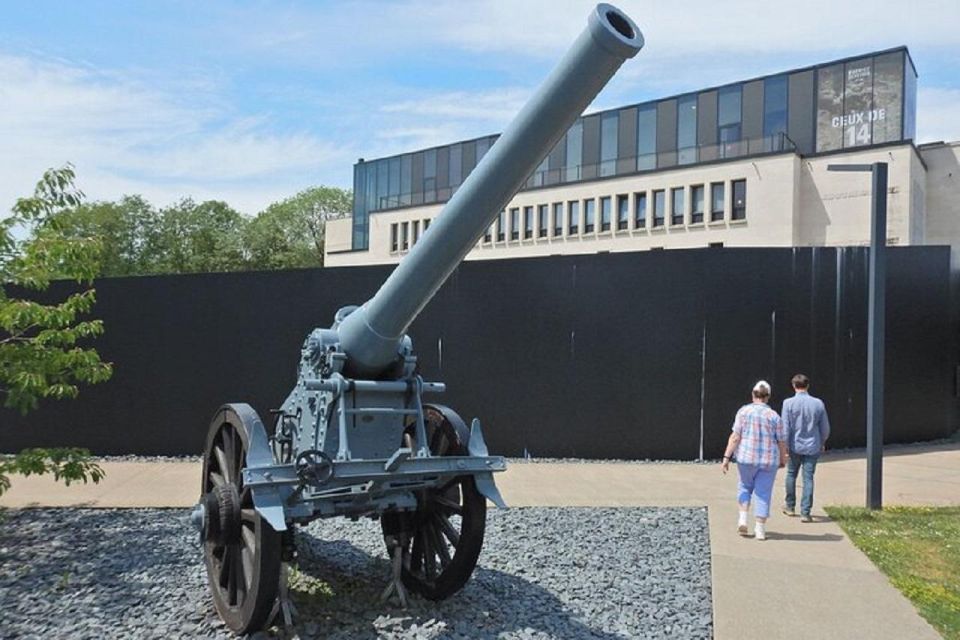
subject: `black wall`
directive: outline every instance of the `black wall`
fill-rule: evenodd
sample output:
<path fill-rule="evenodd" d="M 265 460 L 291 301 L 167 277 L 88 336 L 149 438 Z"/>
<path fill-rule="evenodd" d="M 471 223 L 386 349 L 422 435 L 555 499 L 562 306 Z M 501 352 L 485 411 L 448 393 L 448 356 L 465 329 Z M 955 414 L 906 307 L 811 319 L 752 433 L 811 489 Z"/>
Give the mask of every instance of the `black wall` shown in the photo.
<path fill-rule="evenodd" d="M 866 300 L 866 248 L 738 249 L 727 248 L 469 262 L 459 268 L 410 330 L 426 378 L 449 384 L 444 400 L 467 418 L 481 417 L 491 451 L 508 455 L 696 459 L 702 442 L 705 456 L 719 457 L 734 415 L 757 379 L 766 377 L 774 386 L 773 406 L 778 409 L 795 371 L 812 377 L 812 392 L 825 400 L 834 429 L 832 447 L 863 445 L 865 424 Z M 99 454 L 191 454 L 200 452 L 209 418 L 223 401 L 250 401 L 262 414 L 279 405 L 292 385 L 302 339 L 314 326 L 328 326 L 337 307 L 369 298 L 390 271 L 390 266 L 314 270 L 105 279 L 97 282 L 96 316 L 105 320 L 106 334 L 95 342 L 103 358 L 116 364 L 112 381 L 83 389 L 78 400 L 47 403 L 25 417 L 8 410 L 0 410 L 0 452 L 29 446 L 84 446 Z M 890 250 L 887 306 L 887 442 L 906 442 L 947 436 L 955 429 L 956 322 L 951 297 L 949 247 L 903 247 Z M 58 282 L 49 293 L 61 297 L 70 285 Z"/>

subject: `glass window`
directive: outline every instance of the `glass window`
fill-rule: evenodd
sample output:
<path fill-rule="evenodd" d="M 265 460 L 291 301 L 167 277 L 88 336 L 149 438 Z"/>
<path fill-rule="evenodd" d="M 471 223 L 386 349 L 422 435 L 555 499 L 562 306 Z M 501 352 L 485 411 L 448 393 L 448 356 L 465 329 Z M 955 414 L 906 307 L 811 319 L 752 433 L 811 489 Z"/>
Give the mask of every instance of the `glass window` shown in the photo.
<path fill-rule="evenodd" d="M 843 147 L 847 148 L 872 144 L 872 131 L 871 120 L 873 104 L 873 63 L 872 58 L 868 58 L 846 63 L 844 67 L 844 80 L 845 78 L 843 112 L 841 125 L 843 130 Z"/>
<path fill-rule="evenodd" d="M 785 148 L 784 135 L 787 131 L 788 113 L 788 76 L 777 76 L 764 80 L 764 116 L 763 125 L 764 151 L 779 151 Z"/>
<path fill-rule="evenodd" d="M 903 85 L 904 55 L 901 51 L 878 56 L 874 60 L 873 115 L 873 140 L 874 144 L 901 140 L 902 130 L 901 106 L 903 99 Z"/>
<path fill-rule="evenodd" d="M 450 146 L 449 155 L 449 183 L 451 187 L 455 187 L 461 184 L 462 180 L 462 144 L 457 144 Z"/>
<path fill-rule="evenodd" d="M 684 188 L 680 187 L 671 189 L 672 212 L 671 223 L 673 225 L 683 225 L 685 216 L 685 207 Z"/>
<path fill-rule="evenodd" d="M 678 111 L 677 138 L 678 158 L 678 164 L 689 164 L 697 161 L 696 141 L 697 137 L 697 99 L 695 95 L 678 98 Z"/>
<path fill-rule="evenodd" d="M 666 203 L 664 190 L 655 190 L 653 193 L 654 204 L 653 219 L 653 227 L 662 227 L 664 224 Z"/>
<path fill-rule="evenodd" d="M 483 240 L 484 243 L 490 243 L 492 238 L 492 234 L 493 222 L 491 225 L 487 227 L 484 233 Z"/>
<path fill-rule="evenodd" d="M 569 201 L 568 204 L 569 232 L 570 235 L 575 235 L 579 233 L 579 201 Z"/>
<path fill-rule="evenodd" d="M 392 208 L 399 206 L 399 201 L 401 177 L 401 161 L 400 157 L 396 157 L 389 160 L 389 178 L 388 201 L 388 206 Z"/>
<path fill-rule="evenodd" d="M 642 229 L 646 228 L 647 202 L 647 193 L 634 193 L 634 228 L 638 229 Z"/>
<path fill-rule="evenodd" d="M 415 245 L 419 238 L 420 220 L 416 220 L 412 222 L 412 235 L 411 246 Z"/>
<path fill-rule="evenodd" d="M 564 181 L 575 181 L 580 179 L 580 167 L 582 160 L 582 149 L 583 127 L 582 120 L 578 119 L 570 128 L 566 135 L 566 163 Z"/>
<path fill-rule="evenodd" d="M 711 221 L 724 221 L 725 199 L 725 184 L 721 182 L 711 184 Z"/>
<path fill-rule="evenodd" d="M 389 159 L 377 160 L 377 182 L 376 205 L 377 210 L 388 208 L 389 180 Z"/>
<path fill-rule="evenodd" d="M 390 229 L 390 252 L 396 252 L 398 248 L 398 223 L 392 223 Z"/>
<path fill-rule="evenodd" d="M 718 93 L 718 138 L 720 157 L 734 157 L 739 154 L 739 142 L 741 138 L 742 96 L 741 85 L 721 88 Z"/>
<path fill-rule="evenodd" d="M 705 190 L 703 185 L 695 185 L 691 187 L 691 223 L 702 223 L 704 220 L 704 192 Z"/>
<path fill-rule="evenodd" d="M 584 200 L 584 233 L 591 233 L 595 231 L 596 201 L 593 199 Z"/>
<path fill-rule="evenodd" d="M 629 221 L 629 196 L 626 194 L 621 194 L 617 196 L 617 230 L 624 230 L 628 229 Z"/>
<path fill-rule="evenodd" d="M 600 215 L 600 219 L 601 231 L 608 231 L 611 229 L 612 215 L 612 198 L 609 196 L 605 196 L 600 198 L 600 206 L 601 210 Z"/>
<path fill-rule="evenodd" d="M 504 225 L 505 219 L 505 211 L 501 210 L 498 216 L 496 223 L 496 238 L 498 242 L 504 241 L 505 237 Z"/>
<path fill-rule="evenodd" d="M 563 234 L 564 223 L 563 218 L 563 203 L 553 203 L 553 237 L 561 237 Z"/>
<path fill-rule="evenodd" d="M 425 234 L 430 225 L 431 221 L 431 219 L 424 219 L 423 222 L 423 230 Z"/>
<path fill-rule="evenodd" d="M 480 161 L 487 152 L 491 145 L 490 138 L 481 138 L 476 141 L 476 162 L 478 165 Z"/>
<path fill-rule="evenodd" d="M 547 204 L 538 205 L 538 237 L 542 238 L 548 236 L 549 222 L 549 208 Z"/>
<path fill-rule="evenodd" d="M 913 140 L 916 135 L 916 111 L 917 89 L 917 76 L 910 61 L 909 56 L 905 56 L 904 79 L 904 99 L 903 128 L 902 139 L 907 140 Z"/>
<path fill-rule="evenodd" d="M 601 121 L 600 176 L 611 176 L 616 174 L 616 162 L 618 151 L 618 139 L 619 111 L 604 113 L 601 117 Z"/>
<path fill-rule="evenodd" d="M 526 206 L 523 211 L 524 219 L 524 238 L 529 239 L 533 237 L 533 230 L 534 226 L 533 215 L 533 206 Z"/>
<path fill-rule="evenodd" d="M 746 218 L 746 180 L 736 180 L 732 182 L 733 207 L 732 220 L 742 220 Z"/>
<path fill-rule="evenodd" d="M 437 177 L 437 168 L 436 164 L 437 158 L 437 152 L 435 148 L 424 152 L 424 180 L 423 184 L 424 202 L 434 202 L 436 199 Z"/>
<path fill-rule="evenodd" d="M 510 208 L 510 239 L 515 240 L 519 239 L 519 208 Z"/>
<path fill-rule="evenodd" d="M 843 111 L 843 65 L 834 65 L 817 69 L 817 117 L 816 148 L 817 152 L 842 149 L 842 137 L 841 118 Z"/>
<path fill-rule="evenodd" d="M 656 150 L 656 104 L 638 107 L 637 170 L 650 170 L 655 169 L 657 165 Z"/>
<path fill-rule="evenodd" d="M 411 200 L 410 196 L 412 191 L 412 157 L 409 153 L 401 157 L 400 192 L 400 205 L 407 205 L 411 204 Z"/>
<path fill-rule="evenodd" d="M 401 225 L 401 251 L 407 251 L 409 247 L 409 223 L 404 221 Z"/>

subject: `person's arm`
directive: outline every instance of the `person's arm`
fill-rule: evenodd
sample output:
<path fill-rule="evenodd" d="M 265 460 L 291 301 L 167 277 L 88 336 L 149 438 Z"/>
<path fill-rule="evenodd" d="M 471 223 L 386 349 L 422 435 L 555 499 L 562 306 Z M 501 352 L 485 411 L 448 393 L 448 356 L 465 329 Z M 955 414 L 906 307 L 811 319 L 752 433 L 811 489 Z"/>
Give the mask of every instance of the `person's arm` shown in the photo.
<path fill-rule="evenodd" d="M 730 435 L 723 457 L 721 465 L 723 474 L 726 474 L 729 468 L 729 463 L 739 444 L 741 438 L 740 433 L 735 429 Z"/>
<path fill-rule="evenodd" d="M 825 446 L 830 434 L 831 430 L 825 406 L 821 402 L 821 408 L 819 424 L 819 429 L 821 440 L 821 452 L 825 451 Z"/>
<path fill-rule="evenodd" d="M 789 457 L 789 452 L 787 444 L 787 440 L 789 432 L 786 424 L 786 420 L 782 418 L 778 418 L 777 425 L 775 430 L 776 438 L 779 450 L 779 467 L 781 468 L 785 466 Z"/>

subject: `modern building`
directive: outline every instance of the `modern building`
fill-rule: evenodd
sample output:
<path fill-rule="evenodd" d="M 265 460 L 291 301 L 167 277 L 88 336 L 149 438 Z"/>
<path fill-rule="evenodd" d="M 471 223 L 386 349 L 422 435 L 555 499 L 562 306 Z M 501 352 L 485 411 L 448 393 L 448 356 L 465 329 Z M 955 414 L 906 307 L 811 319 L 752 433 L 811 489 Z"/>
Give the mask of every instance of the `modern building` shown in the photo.
<path fill-rule="evenodd" d="M 827 164 L 889 162 L 888 242 L 892 244 L 950 244 L 960 248 L 960 144 L 915 145 L 917 75 L 907 48 L 900 47 L 662 99 L 589 114 L 575 122 L 467 256 L 471 259 L 715 246 L 813 246 L 866 244 L 869 240 L 869 177 L 859 174 L 827 172 Z M 354 208 L 352 217 L 328 222 L 326 246 L 328 267 L 396 262 L 417 242 L 437 214 L 498 138 L 493 135 L 385 158 L 358 162 L 354 168 Z"/>

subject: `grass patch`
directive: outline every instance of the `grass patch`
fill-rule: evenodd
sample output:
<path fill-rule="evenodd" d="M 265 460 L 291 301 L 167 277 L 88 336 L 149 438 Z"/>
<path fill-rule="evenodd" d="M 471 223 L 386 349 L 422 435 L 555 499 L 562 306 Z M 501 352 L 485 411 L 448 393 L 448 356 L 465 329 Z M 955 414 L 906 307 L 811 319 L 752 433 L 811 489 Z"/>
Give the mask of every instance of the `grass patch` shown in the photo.
<path fill-rule="evenodd" d="M 826 511 L 843 529 L 851 539 L 914 605 L 923 617 L 948 640 L 960 640 L 960 507 L 889 507 L 880 512 L 854 507 L 827 507 Z"/>

